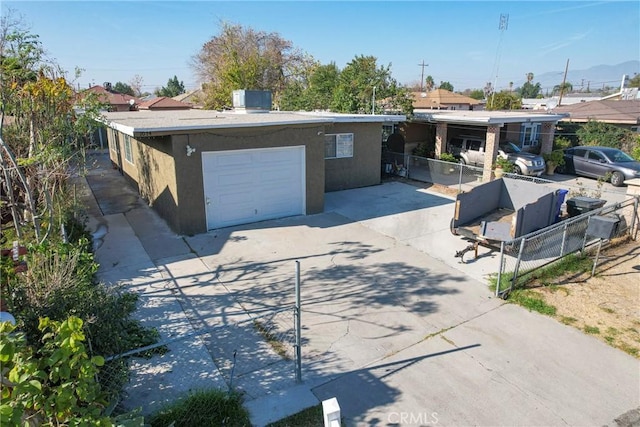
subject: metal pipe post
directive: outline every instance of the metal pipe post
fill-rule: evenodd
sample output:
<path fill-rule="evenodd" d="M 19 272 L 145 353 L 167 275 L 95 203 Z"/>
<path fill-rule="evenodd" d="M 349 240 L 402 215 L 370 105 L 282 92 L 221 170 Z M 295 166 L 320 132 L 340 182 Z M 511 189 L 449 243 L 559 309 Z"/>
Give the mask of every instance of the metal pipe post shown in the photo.
<path fill-rule="evenodd" d="M 525 244 L 526 239 L 523 237 L 521 240 L 521 242 L 516 262 L 516 264 L 511 282 L 511 286 L 510 290 L 512 290 L 514 286 L 517 279 L 523 251 Z"/>
<path fill-rule="evenodd" d="M 500 296 L 500 292 L 502 273 L 504 261 L 505 242 L 501 241 L 500 256 L 499 267 L 496 286 L 495 294 L 496 298 Z"/>
<path fill-rule="evenodd" d="M 299 260 L 296 260 L 296 269 L 295 292 L 295 341 L 296 363 L 296 382 L 302 382 L 301 340 L 301 307 L 300 284 L 300 264 Z"/>

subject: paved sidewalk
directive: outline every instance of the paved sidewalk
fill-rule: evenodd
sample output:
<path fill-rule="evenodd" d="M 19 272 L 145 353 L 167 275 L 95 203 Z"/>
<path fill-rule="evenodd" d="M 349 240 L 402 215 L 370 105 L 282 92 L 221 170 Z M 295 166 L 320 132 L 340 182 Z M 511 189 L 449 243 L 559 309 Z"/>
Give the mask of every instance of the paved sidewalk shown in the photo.
<path fill-rule="evenodd" d="M 98 156 L 101 166 L 86 177 L 94 193 L 86 192 L 92 227 L 105 235 L 97 253 L 102 281 L 121 283 L 141 296 L 140 320 L 159 329 L 163 340 L 222 324 L 234 324 L 257 314 L 274 310 L 292 303 L 294 261 L 301 261 L 303 289 L 303 384 L 297 386 L 285 363 L 278 361 L 258 371 L 245 370 L 233 383 L 246 393 L 253 424 L 261 426 L 336 395 L 348 425 L 404 425 L 433 423 L 435 415 L 439 425 L 615 425 L 614 418 L 640 405 L 640 365 L 637 360 L 554 320 L 493 298 L 484 282 L 491 260 L 489 256 L 469 266 L 451 262 L 454 247 L 460 243 L 448 233 L 451 200 L 400 183 L 327 194 L 325 214 L 290 218 L 224 229 L 196 236 L 177 236 L 125 185 L 123 178 Z M 127 404 L 157 408 L 161 403 L 196 387 L 225 386 L 226 365 L 215 362 L 228 348 L 214 347 L 205 339 L 172 343 L 169 354 L 140 362 L 130 389 L 135 399 Z M 260 340 L 242 332 L 240 341 L 268 361 L 272 356 Z M 242 360 L 251 361 L 251 353 L 245 351 Z"/>

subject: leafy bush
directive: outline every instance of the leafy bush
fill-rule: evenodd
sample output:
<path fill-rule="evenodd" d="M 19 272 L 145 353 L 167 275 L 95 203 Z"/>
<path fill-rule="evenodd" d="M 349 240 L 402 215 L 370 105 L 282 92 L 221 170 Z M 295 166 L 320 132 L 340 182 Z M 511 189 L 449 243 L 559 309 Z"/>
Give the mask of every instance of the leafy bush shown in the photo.
<path fill-rule="evenodd" d="M 101 356 L 89 357 L 84 345 L 85 337 L 82 330 L 83 321 L 73 316 L 62 322 L 56 322 L 46 318 L 40 320 L 38 328 L 43 334 L 42 345 L 35 347 L 29 345 L 24 335 L 16 332 L 13 326 L 7 322 L 0 324 L 0 360 L 2 364 L 2 388 L 0 404 L 0 416 L 3 425 L 74 425 L 112 426 L 111 420 L 103 414 L 106 404 L 106 400 L 95 378 L 99 368 L 105 362 Z"/>
<path fill-rule="evenodd" d="M 591 120 L 575 131 L 581 145 L 604 146 L 621 149 L 628 152 L 632 151 L 635 140 L 634 134 L 629 130 L 610 124 L 593 120 Z"/>
<path fill-rule="evenodd" d="M 569 148 L 573 146 L 572 142 L 570 139 L 563 136 L 557 136 L 554 138 L 553 145 L 553 150 L 563 150 Z"/>
<path fill-rule="evenodd" d="M 248 412 L 242 405 L 242 396 L 238 393 L 230 393 L 220 390 L 195 391 L 187 397 L 172 404 L 150 417 L 149 422 L 152 427 L 164 427 L 169 426 L 180 427 L 203 426 L 251 426 Z"/>
<path fill-rule="evenodd" d="M 444 152 L 440 156 L 440 160 L 448 162 L 457 163 L 458 161 L 453 154 Z"/>
<path fill-rule="evenodd" d="M 495 168 L 501 168 L 504 172 L 509 173 L 513 173 L 515 170 L 515 164 L 510 161 L 509 160 L 499 156 L 496 159 L 495 164 Z"/>
<path fill-rule="evenodd" d="M 543 156 L 545 162 L 554 164 L 557 166 L 564 165 L 565 161 L 564 158 L 564 153 L 560 150 L 555 150 L 549 153 L 544 153 Z"/>

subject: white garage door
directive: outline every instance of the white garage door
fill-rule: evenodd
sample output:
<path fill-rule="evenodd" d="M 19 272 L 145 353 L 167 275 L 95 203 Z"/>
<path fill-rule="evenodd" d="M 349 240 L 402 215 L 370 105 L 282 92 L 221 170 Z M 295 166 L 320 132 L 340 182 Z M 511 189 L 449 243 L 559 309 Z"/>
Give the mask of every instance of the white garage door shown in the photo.
<path fill-rule="evenodd" d="M 212 229 L 296 215 L 305 214 L 305 146 L 291 147 L 210 152 L 202 152 L 204 189 L 207 224 L 207 229 Z"/>

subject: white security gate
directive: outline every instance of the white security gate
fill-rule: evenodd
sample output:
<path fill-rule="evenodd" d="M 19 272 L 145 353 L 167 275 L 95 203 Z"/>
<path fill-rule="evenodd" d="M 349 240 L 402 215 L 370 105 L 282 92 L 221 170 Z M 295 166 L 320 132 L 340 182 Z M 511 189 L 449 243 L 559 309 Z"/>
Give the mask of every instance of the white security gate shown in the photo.
<path fill-rule="evenodd" d="M 204 189 L 207 229 L 212 229 L 296 215 L 305 214 L 305 146 L 207 152 L 202 153 Z"/>

